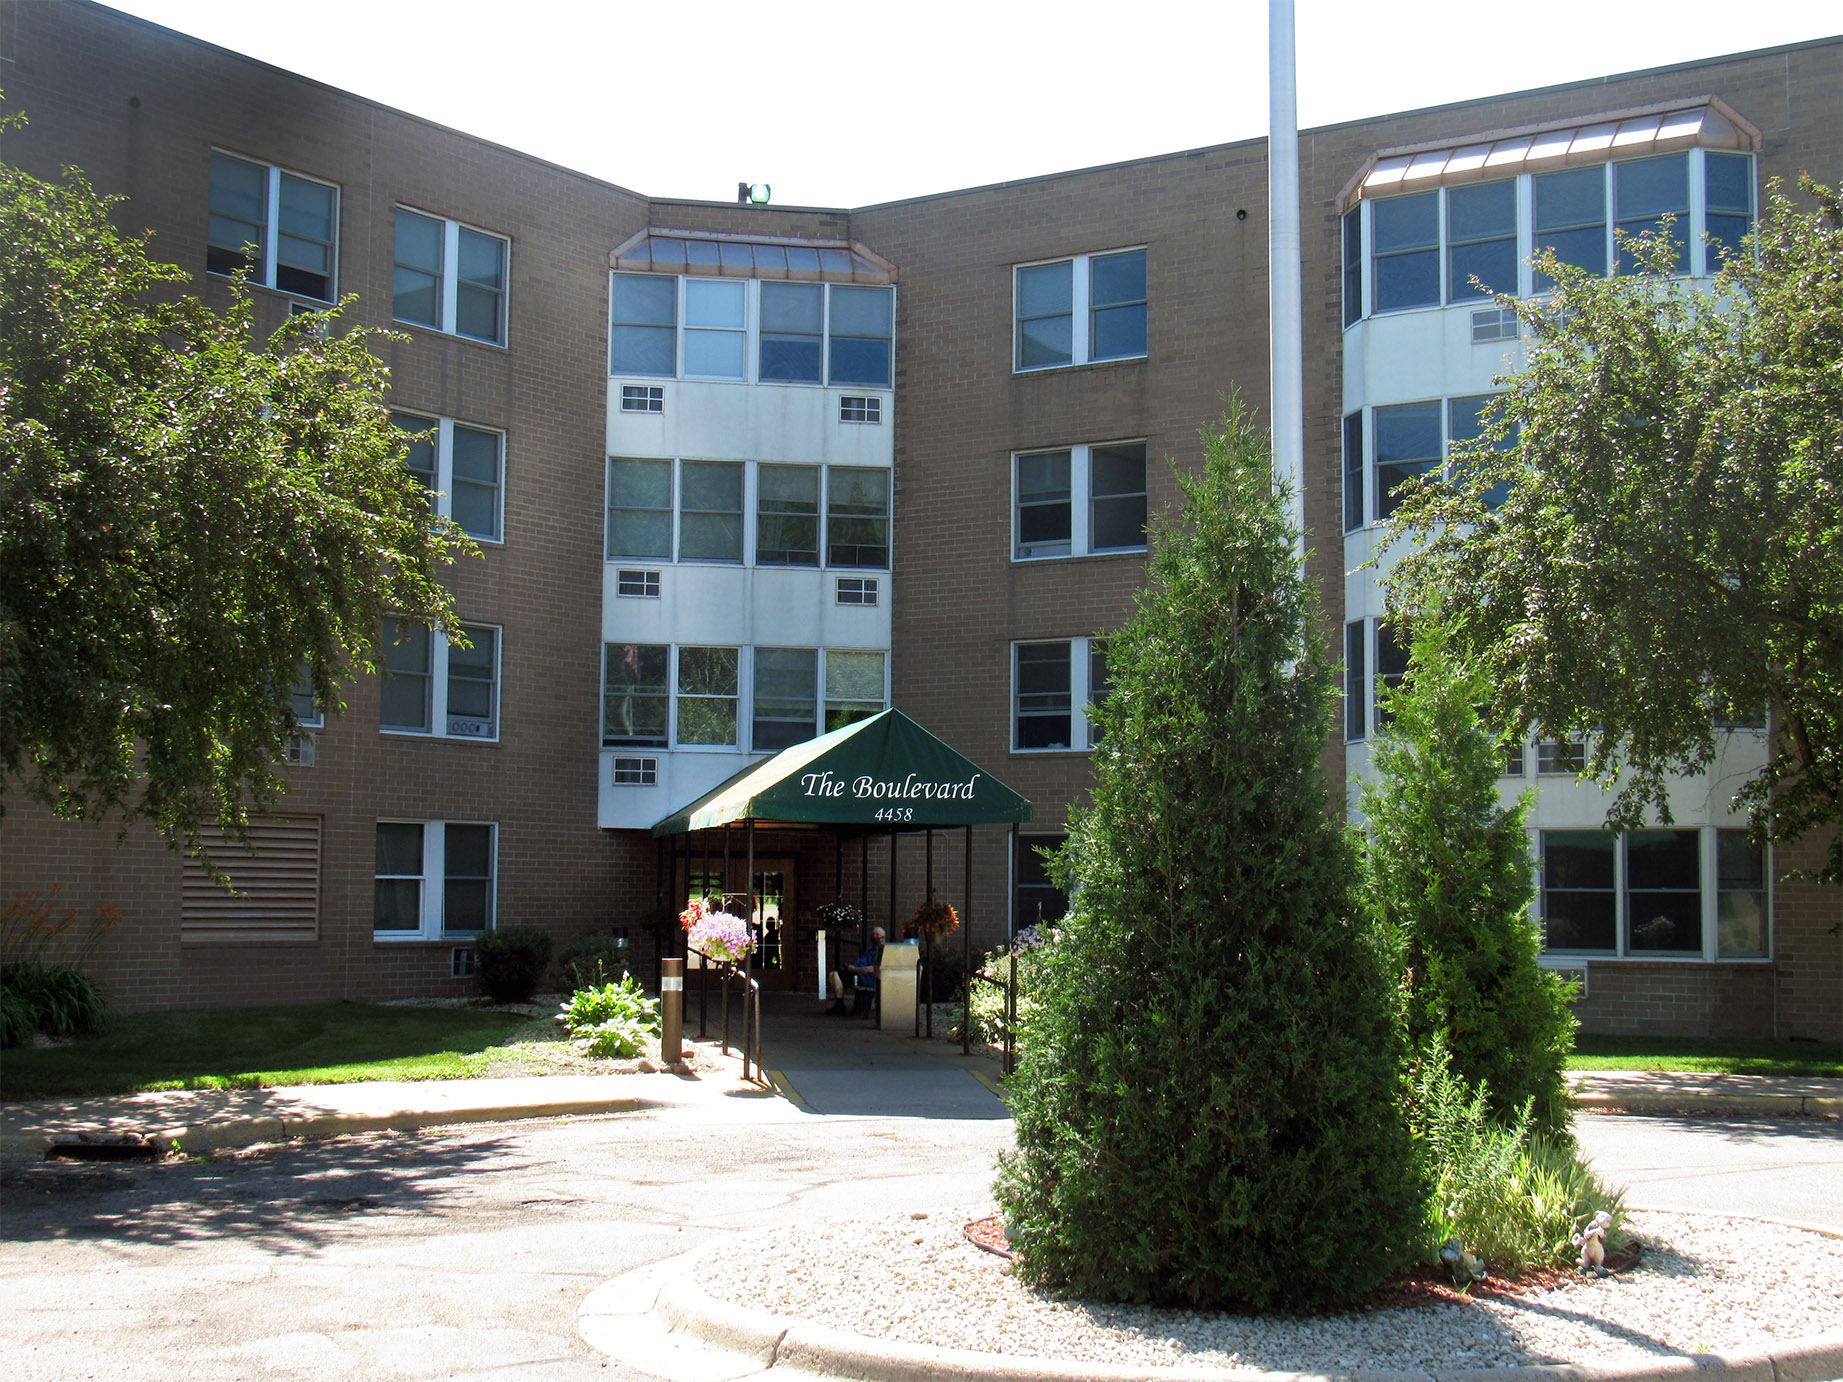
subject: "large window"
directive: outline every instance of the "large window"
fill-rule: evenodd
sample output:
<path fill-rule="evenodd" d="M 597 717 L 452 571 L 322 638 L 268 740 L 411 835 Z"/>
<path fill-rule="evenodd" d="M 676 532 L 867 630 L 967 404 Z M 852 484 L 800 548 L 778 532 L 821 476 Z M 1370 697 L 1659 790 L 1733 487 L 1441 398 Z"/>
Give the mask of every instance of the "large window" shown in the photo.
<path fill-rule="evenodd" d="M 1477 440 L 1485 430 L 1481 415 L 1496 395 L 1474 395 L 1447 399 L 1435 399 L 1364 409 L 1345 416 L 1343 431 L 1344 522 L 1347 532 L 1389 518 L 1401 505 L 1416 478 L 1431 472 L 1443 472 L 1454 447 Z M 1500 483 L 1486 493 L 1485 503 L 1493 508 L 1502 503 L 1508 488 Z M 1515 430 L 1494 445 L 1500 448 L 1515 446 Z"/>
<path fill-rule="evenodd" d="M 1146 356 L 1147 352 L 1147 261 L 1145 249 L 1133 249 L 1020 266 L 1015 270 L 1015 368 L 1020 371 Z"/>
<path fill-rule="evenodd" d="M 1109 685 L 1102 639 L 1079 638 L 1067 640 L 1016 643 L 1014 647 L 1013 686 L 1014 751 L 1075 751 L 1093 747 L 1096 737 L 1087 712 L 1090 705 L 1105 700 Z"/>
<path fill-rule="evenodd" d="M 461 625 L 470 647 L 454 644 L 426 626 L 398 620 L 386 620 L 381 635 L 385 664 L 381 690 L 381 728 L 386 732 L 484 740 L 498 738 L 498 693 L 500 630 L 485 626 Z"/>
<path fill-rule="evenodd" d="M 1408 670 L 1409 648 L 1399 639 L 1394 626 L 1382 620 L 1357 620 L 1346 623 L 1344 646 L 1345 697 L 1345 727 L 1347 740 L 1358 741 L 1386 729 L 1389 717 L 1383 705 L 1384 690 L 1398 686 Z"/>
<path fill-rule="evenodd" d="M 1018 835 L 1013 860 L 1014 885 L 1012 923 L 1014 932 L 1059 921 L 1067 912 L 1068 898 L 1051 878 L 1045 854 L 1060 848 L 1066 841 L 1066 835 Z"/>
<path fill-rule="evenodd" d="M 606 556 L 610 559 L 676 561 L 708 563 L 741 563 L 750 551 L 756 565 L 887 570 L 890 557 L 890 478 L 887 468 L 832 467 L 616 457 L 609 460 Z"/>
<path fill-rule="evenodd" d="M 446 419 L 393 411 L 390 419 L 407 434 L 405 466 L 420 480 L 428 494 L 432 511 L 450 518 L 469 535 L 493 543 L 501 540 L 504 434 Z"/>
<path fill-rule="evenodd" d="M 1632 958 L 1759 959 L 1769 955 L 1767 876 L 1764 853 L 1749 842 L 1745 830 L 1705 829 L 1651 829 L 1619 835 L 1603 830 L 1546 830 L 1541 832 L 1543 929 L 1546 948 L 1553 953 Z"/>
<path fill-rule="evenodd" d="M 1142 442 L 1122 442 L 1016 454 L 1014 458 L 1014 557 L 1019 560 L 1146 549 L 1146 445 Z"/>
<path fill-rule="evenodd" d="M 430 820 L 426 821 L 378 821 L 376 827 L 374 905 L 374 935 L 381 940 L 427 940 L 477 935 L 495 925 L 496 828 L 493 824 Z"/>
<path fill-rule="evenodd" d="M 880 286 L 767 281 L 619 272 L 613 274 L 610 373 L 769 383 L 797 383 L 882 388 L 893 386 L 894 290 Z"/>
<path fill-rule="evenodd" d="M 876 650 L 681 646 L 616 643 L 605 645 L 603 747 L 750 749 L 757 752 L 774 751 L 880 712 L 887 707 L 887 652 Z M 750 712 L 746 737 L 741 712 L 746 704 Z"/>
<path fill-rule="evenodd" d="M 1696 149 L 1475 182 L 1460 182 L 1415 193 L 1367 197 L 1346 214 L 1342 227 L 1345 325 L 1350 326 L 1366 315 L 1480 301 L 1485 290 L 1513 296 L 1548 290 L 1553 284 L 1523 262 L 1534 253 L 1551 248 L 1560 261 L 1597 275 L 1636 267 L 1619 238 L 1661 229 L 1666 216 L 1672 217 L 1676 273 L 1706 274 L 1719 270 L 1722 250 L 1736 251 L 1754 216 L 1754 158 L 1748 154 Z"/>
<path fill-rule="evenodd" d="M 247 270 L 249 282 L 326 302 L 334 298 L 338 193 L 334 185 L 222 153 L 211 155 L 207 272 L 228 275 Z"/>
<path fill-rule="evenodd" d="M 493 344 L 506 343 L 506 310 L 509 243 L 503 238 L 453 221 L 398 207 L 396 212 L 393 316 L 397 320 Z"/>

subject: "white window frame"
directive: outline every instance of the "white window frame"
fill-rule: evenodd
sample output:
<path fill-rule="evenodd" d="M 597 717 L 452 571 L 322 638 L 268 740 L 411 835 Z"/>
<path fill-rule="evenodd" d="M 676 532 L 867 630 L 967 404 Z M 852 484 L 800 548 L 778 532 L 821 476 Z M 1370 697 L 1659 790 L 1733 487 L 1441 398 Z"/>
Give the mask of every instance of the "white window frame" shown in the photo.
<path fill-rule="evenodd" d="M 832 654 L 875 655 L 882 659 L 883 669 L 880 709 L 890 707 L 890 650 L 886 647 L 790 647 L 783 645 L 737 645 L 708 642 L 640 643 L 636 640 L 611 640 L 603 642 L 603 662 L 601 749 L 624 756 L 655 756 L 667 752 L 766 755 L 779 750 L 757 749 L 752 745 L 755 710 L 756 655 L 762 646 L 776 650 L 814 653 L 815 677 L 815 736 L 826 733 L 828 694 L 828 659 Z M 666 652 L 665 698 L 666 706 L 665 743 L 652 745 L 608 744 L 606 713 L 608 648 L 631 642 L 643 647 L 664 647 Z M 737 653 L 736 740 L 728 744 L 698 744 L 681 742 L 679 735 L 680 707 L 680 661 L 682 648 L 732 647 Z"/>
<path fill-rule="evenodd" d="M 1646 963 L 1718 963 L 1726 965 L 1772 964 L 1775 950 L 1773 852 L 1769 845 L 1764 850 L 1762 864 L 1763 955 L 1753 956 L 1723 956 L 1720 951 L 1719 920 L 1721 889 L 1719 843 L 1721 831 L 1743 827 L 1713 824 L 1655 827 L 1661 830 L 1694 831 L 1697 835 L 1700 950 L 1694 953 L 1643 950 L 1631 947 L 1627 852 L 1629 836 L 1616 833 L 1613 853 L 1614 949 L 1558 949 L 1547 946 L 1547 889 L 1544 862 L 1550 833 L 1609 833 L 1601 825 L 1551 826 L 1531 831 L 1538 891 L 1532 908 L 1545 957 L 1596 962 L 1627 960 Z"/>
<path fill-rule="evenodd" d="M 492 487 L 494 492 L 493 511 L 494 533 L 486 534 L 470 529 L 462 529 L 478 542 L 498 546 L 504 545 L 504 523 L 507 439 L 505 431 L 466 421 L 423 414 L 412 410 L 392 409 L 393 420 L 399 418 L 426 424 L 416 431 L 435 431 L 435 489 L 429 494 L 433 511 L 442 517 L 454 519 L 453 505 L 454 481 L 453 467 L 454 429 L 458 426 L 496 438 L 496 461 L 498 478 Z M 468 480 L 473 485 L 481 482 Z"/>
<path fill-rule="evenodd" d="M 1489 308 L 1494 304 L 1487 297 L 1452 298 L 1447 274 L 1451 251 L 1447 194 L 1458 182 L 1382 197 L 1362 197 L 1354 209 L 1359 217 L 1354 239 L 1340 228 L 1341 256 L 1353 242 L 1360 257 L 1361 310 L 1353 316 L 1346 311 L 1345 330 L 1373 317 L 1392 317 L 1402 313 L 1457 308 Z M 1379 202 L 1436 194 L 1439 301 L 1379 310 L 1375 308 L 1375 245 L 1372 213 Z M 1719 271 L 1719 252 L 1702 239 L 1708 226 L 1706 159 L 1709 155 L 1752 158 L 1750 221 L 1759 215 L 1759 155 L 1743 150 L 1696 146 L 1688 149 L 1641 153 L 1634 156 L 1578 165 L 1603 171 L 1605 261 L 1610 268 L 1620 253 L 1613 232 L 1617 222 L 1615 166 L 1687 154 L 1687 212 L 1675 232 L 1686 240 L 1684 277 L 1707 277 Z M 1517 283 L 1497 290 L 1523 299 L 1537 294 L 1536 276 L 1529 262 L 1536 252 L 1534 177 L 1570 168 L 1550 168 L 1487 181 L 1515 181 Z M 1351 286 L 1347 259 L 1339 264 L 1347 290 Z"/>
<path fill-rule="evenodd" d="M 1489 400 L 1500 396 L 1501 391 L 1489 390 L 1482 393 L 1399 400 L 1390 403 L 1368 404 L 1347 414 L 1343 418 L 1341 484 L 1343 490 L 1342 511 L 1346 524 L 1351 514 L 1351 498 L 1361 498 L 1362 524 L 1344 529 L 1347 536 L 1389 522 L 1379 514 L 1386 497 L 1380 473 L 1381 466 L 1376 439 L 1376 413 L 1396 408 L 1437 405 L 1439 409 L 1439 444 L 1437 456 L 1422 458 L 1433 462 L 1443 475 L 1450 475 L 1455 444 L 1455 403 L 1477 399 Z M 1360 496 L 1351 495 L 1354 480 L 1363 490 Z"/>
<path fill-rule="evenodd" d="M 393 320 L 403 324 L 505 349 L 509 338 L 510 259 L 512 244 L 510 237 L 464 222 L 399 203 L 394 208 L 396 215 L 411 214 L 442 225 L 443 258 L 438 281 L 441 305 L 439 325 L 395 317 L 393 304 Z M 460 234 L 463 230 L 498 241 L 501 246 L 501 273 L 504 281 L 498 292 L 496 334 L 491 337 L 475 335 L 458 330 L 458 305 L 460 281 L 458 270 Z M 396 224 L 393 218 L 393 266 L 395 262 Z"/>
<path fill-rule="evenodd" d="M 453 820 L 387 816 L 377 818 L 376 824 L 416 825 L 422 828 L 422 872 L 419 879 L 418 927 L 413 930 L 382 930 L 377 927 L 374 908 L 373 939 L 378 943 L 469 940 L 497 927 L 498 850 L 500 839 L 498 822 L 466 819 Z M 485 827 L 489 831 L 487 913 L 483 931 L 448 932 L 445 928 L 446 836 L 449 825 Z M 374 853 L 374 879 L 408 879 L 411 875 L 377 875 Z"/>
<path fill-rule="evenodd" d="M 1344 692 L 1346 700 L 1344 719 L 1345 743 L 1359 743 L 1378 737 L 1385 727 L 1380 714 L 1380 696 L 1384 683 L 1397 684 L 1405 673 L 1383 672 L 1381 667 L 1383 646 L 1381 628 L 1388 621 L 1372 618 L 1347 621 L 1345 636 Z M 1361 650 L 1365 664 L 1354 677 L 1348 662 L 1352 631 L 1361 626 Z M 1351 736 L 1350 697 L 1362 696 L 1364 734 Z M 1405 668 L 1406 649 L 1401 649 Z"/>
<path fill-rule="evenodd" d="M 1142 437 L 1058 447 L 1036 448 L 1012 453 L 1012 561 L 1029 562 L 1126 553 L 1144 553 L 1147 549 L 1143 524 L 1139 543 L 1125 546 L 1095 547 L 1092 540 L 1094 450 L 1138 445 L 1147 451 L 1142 460 L 1142 482 L 1148 486 L 1139 492 L 1147 497 L 1149 520 L 1149 446 Z M 1019 475 L 1022 462 L 1031 457 L 1063 453 L 1070 453 L 1070 538 L 1067 551 L 1026 552 L 1022 537 L 1022 501 Z"/>
<path fill-rule="evenodd" d="M 1092 655 L 1096 645 L 1107 641 L 1099 636 L 1064 639 L 1025 639 L 1012 642 L 1010 660 L 1010 701 L 1011 753 L 1032 755 L 1041 754 L 1087 753 L 1095 746 L 1094 728 L 1087 712 L 1095 688 L 1091 684 Z M 1063 646 L 1068 649 L 1070 676 L 1070 743 L 1057 746 L 1023 747 L 1019 732 L 1021 721 L 1026 717 L 1020 714 L 1019 650 L 1026 647 L 1044 647 Z"/>
<path fill-rule="evenodd" d="M 391 736 L 443 739 L 457 742 L 498 743 L 502 729 L 504 630 L 502 626 L 473 622 L 462 623 L 463 631 L 490 633 L 494 638 L 490 734 L 452 733 L 447 727 L 455 719 L 467 720 L 474 717 L 452 716 L 447 711 L 450 686 L 450 644 L 439 630 L 429 629 L 430 664 L 428 697 L 425 703 L 429 724 L 426 729 L 380 725 L 380 733 Z M 393 631 L 389 625 L 408 622 L 389 617 L 382 636 L 386 642 L 386 653 Z M 389 675 L 381 672 L 380 680 Z"/>
<path fill-rule="evenodd" d="M 263 170 L 265 177 L 265 196 L 263 236 L 259 269 L 249 275 L 251 283 L 307 301 L 330 304 L 338 300 L 339 231 L 341 188 L 337 183 L 215 147 L 211 151 L 212 159 L 224 158 Z M 332 237 L 328 244 L 328 291 L 324 296 L 277 286 L 278 248 L 281 232 L 281 181 L 283 176 L 330 189 L 332 193 L 330 226 Z M 208 268 L 207 272 L 219 277 L 230 276 Z M 211 245 L 208 231 L 208 249 L 231 247 Z M 207 216 L 211 215 L 207 184 Z"/>
<path fill-rule="evenodd" d="M 896 367 L 896 286 L 875 284 L 837 284 L 799 280 L 732 279 L 700 274 L 655 274 L 629 270 L 611 270 L 608 282 L 609 375 L 613 379 L 642 381 L 673 379 L 703 383 L 720 383 L 829 389 L 839 395 L 839 421 L 881 421 L 881 396 L 892 393 Z M 820 380 L 764 380 L 761 375 L 761 285 L 766 282 L 801 284 L 821 289 Z M 668 279 L 674 282 L 674 337 L 673 370 L 670 374 L 614 370 L 613 364 L 614 340 L 619 326 L 614 320 L 615 296 L 619 277 Z M 832 312 L 833 291 L 840 289 L 872 289 L 890 294 L 890 381 L 881 385 L 834 380 Z M 714 329 L 689 326 L 686 317 L 690 283 L 740 284 L 744 290 L 744 361 L 741 375 L 709 375 L 690 372 L 687 365 L 686 341 L 691 331 Z M 842 417 L 842 400 L 846 395 L 876 405 L 877 416 L 855 419 Z"/>
<path fill-rule="evenodd" d="M 672 565 L 739 567 L 764 570 L 862 572 L 878 576 L 890 573 L 895 533 L 893 506 L 894 475 L 890 467 L 872 465 L 729 461 L 707 456 L 665 457 L 627 454 L 607 456 L 604 472 L 604 562 L 627 568 Z M 742 551 L 740 560 L 683 557 L 681 539 L 684 510 L 683 468 L 688 462 L 742 465 Z M 760 475 L 765 466 L 817 471 L 816 526 L 818 547 L 814 564 L 758 562 L 758 541 L 760 530 Z M 886 474 L 885 507 L 886 561 L 882 566 L 831 564 L 832 471 L 875 470 Z M 669 505 L 664 508 L 631 510 L 646 513 L 668 514 L 668 554 L 660 555 L 613 551 L 610 539 L 612 532 L 609 506 L 615 465 L 621 461 L 668 465 L 669 469 Z"/>
<path fill-rule="evenodd" d="M 1011 322 L 1014 373 L 1028 373 L 1147 358 L 1149 354 L 1150 330 L 1150 267 L 1149 244 L 1137 244 L 1069 256 L 1061 256 L 1015 264 L 1012 271 L 1013 300 Z M 1091 354 L 1092 272 L 1093 261 L 1127 253 L 1139 253 L 1147 255 L 1147 350 L 1131 355 L 1113 355 L 1096 358 Z M 1021 306 L 1020 275 L 1025 270 L 1044 267 L 1067 262 L 1071 267 L 1071 343 L 1069 360 L 1031 365 L 1022 364 Z"/>

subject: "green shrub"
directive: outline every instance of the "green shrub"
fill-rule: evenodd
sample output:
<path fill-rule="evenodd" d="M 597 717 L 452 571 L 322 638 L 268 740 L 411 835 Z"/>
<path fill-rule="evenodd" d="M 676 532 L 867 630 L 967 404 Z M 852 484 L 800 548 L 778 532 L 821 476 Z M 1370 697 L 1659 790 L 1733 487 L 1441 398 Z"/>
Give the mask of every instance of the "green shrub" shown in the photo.
<path fill-rule="evenodd" d="M 1528 909 L 1534 890 L 1525 821 L 1533 793 L 1507 809 L 1499 804 L 1499 779 L 1505 745 L 1483 729 L 1477 709 L 1489 692 L 1482 670 L 1461 664 L 1440 625 L 1428 622 L 1415 630 L 1409 675 L 1383 699 L 1391 722 L 1375 746 L 1376 781 L 1363 783 L 1365 904 L 1396 950 L 1403 1021 L 1410 1054 L 1424 1057 L 1436 1037 L 1444 1036 L 1454 1071 L 1484 1092 L 1492 1116 L 1507 1124 L 1529 1105 L 1537 1133 L 1564 1137 L 1570 1116 L 1563 1075 L 1575 1025 L 1563 979 L 1538 965 L 1540 939 Z"/>
<path fill-rule="evenodd" d="M 483 931 L 474 942 L 475 977 L 481 990 L 492 1001 L 500 1003 L 520 1003 L 529 1001 L 536 992 L 550 960 L 553 942 L 547 933 L 528 927 L 511 927 Z"/>
<path fill-rule="evenodd" d="M 0 968 L 0 993 L 4 993 L 4 1009 L 0 1013 L 0 1035 L 7 1047 L 16 1046 L 38 1031 L 55 1038 L 98 1034 L 107 1023 L 107 1002 L 97 983 L 73 965 L 21 961 Z"/>
<path fill-rule="evenodd" d="M 1442 1037 L 1435 1037 L 1425 1055 L 1410 1066 L 1406 1104 L 1429 1193 L 1417 1250 L 1423 1262 L 1438 1264 L 1440 1245 L 1457 1236 L 1495 1272 L 1566 1265 L 1576 1259 L 1570 1237 L 1602 1209 L 1613 1216 L 1612 1240 L 1621 1237 L 1623 1195 L 1608 1191 L 1583 1161 L 1572 1142 L 1531 1133 L 1529 1104 L 1505 1122 L 1489 1110 L 1486 1093 L 1455 1071 Z"/>
<path fill-rule="evenodd" d="M 581 1051 L 595 1056 L 616 1058 L 642 1055 L 659 1031 L 658 999 L 649 998 L 630 975 L 620 980 L 574 992 L 562 1007 L 558 1017 Z"/>
<path fill-rule="evenodd" d="M 570 993 L 615 982 L 627 974 L 630 968 L 630 950 L 626 938 L 607 934 L 593 934 L 575 939 L 564 947 L 557 960 L 560 991 Z"/>
<path fill-rule="evenodd" d="M 1389 974 L 1355 897 L 1355 856 L 1328 808 L 1320 758 L 1333 723 L 1334 693 L 1312 587 L 1304 580 L 1265 438 L 1239 409 L 1207 434 L 1204 474 L 1177 477 L 1187 503 L 1182 523 L 1157 522 L 1138 614 L 1106 642 L 1112 692 L 1091 714 L 1100 731 L 1090 809 L 1078 814 L 1056 868 L 1072 906 L 1039 960 L 1038 1006 L 1023 1026 L 1023 1060 L 1010 1089 L 1017 1150 L 1002 1159 L 996 1194 L 1018 1250 L 1021 1278 L 1091 1298 L 1302 1312 L 1352 1305 L 1408 1258 L 1422 1206 L 1408 1134 L 1396 1104 L 1400 1067 Z"/>

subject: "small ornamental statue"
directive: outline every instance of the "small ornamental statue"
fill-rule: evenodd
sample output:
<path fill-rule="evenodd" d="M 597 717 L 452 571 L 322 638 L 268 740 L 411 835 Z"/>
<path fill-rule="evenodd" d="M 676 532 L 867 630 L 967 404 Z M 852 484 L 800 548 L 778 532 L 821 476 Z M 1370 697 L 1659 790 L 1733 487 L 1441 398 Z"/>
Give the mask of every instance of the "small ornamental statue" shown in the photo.
<path fill-rule="evenodd" d="M 960 923 L 957 913 L 950 903 L 932 900 L 922 904 L 915 913 L 908 930 L 917 936 L 924 936 L 933 941 L 937 941 L 952 933 Z"/>
<path fill-rule="evenodd" d="M 1612 1222 L 1610 1214 L 1606 1210 L 1597 1211 L 1587 1226 L 1572 1236 L 1571 1243 L 1581 1249 L 1577 1265 L 1579 1273 L 1604 1276 L 1611 1274 L 1605 1266 L 1606 1250 L 1605 1239 Z"/>

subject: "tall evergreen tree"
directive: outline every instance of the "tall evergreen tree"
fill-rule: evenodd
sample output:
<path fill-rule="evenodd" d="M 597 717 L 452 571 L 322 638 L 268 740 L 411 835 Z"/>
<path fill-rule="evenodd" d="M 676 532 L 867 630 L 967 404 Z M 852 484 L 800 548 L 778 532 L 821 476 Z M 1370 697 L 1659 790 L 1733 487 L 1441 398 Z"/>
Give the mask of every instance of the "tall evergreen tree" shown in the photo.
<path fill-rule="evenodd" d="M 1061 861 L 1073 898 L 1059 938 L 1043 951 L 1044 984 L 1013 1093 L 1017 1148 L 1002 1165 L 997 1190 L 1027 1279 L 1099 1298 L 1291 1311 L 1356 1302 L 1399 1262 L 1419 1212 L 1407 1137 L 1392 1102 L 1399 1065 L 1385 964 L 1356 902 L 1354 854 L 1327 807 L 1320 755 L 1332 722 L 1334 690 L 1316 628 L 1317 612 L 1272 475 L 1267 440 L 1238 408 L 1205 434 L 1204 473 L 1182 479 L 1184 515 L 1155 525 L 1149 587 L 1133 620 L 1107 643 L 1113 691 L 1094 715 L 1104 737 L 1094 756 L 1093 806 L 1077 817 Z"/>
<path fill-rule="evenodd" d="M 1397 950 L 1402 975 L 1399 991 L 1410 1052 L 1423 1057 L 1443 1032 L 1455 1072 L 1486 1093 L 1488 1107 L 1499 1121 L 1513 1121 L 1526 1101 L 1533 1103 L 1532 1128 L 1547 1135 L 1565 1133 L 1569 1115 L 1562 1073 L 1575 1025 L 1561 978 L 1538 967 L 1539 938 L 1527 908 L 1533 894 L 1532 864 L 1524 824 L 1532 796 L 1502 807 L 1497 789 L 1505 744 L 1486 731 L 1477 708 L 1490 698 L 1483 670 L 1459 658 L 1449 626 L 1428 620 L 1416 628 L 1407 678 L 1384 698 L 1391 722 L 1375 747 L 1375 778 L 1363 784 L 1365 895 L 1369 909 Z"/>

